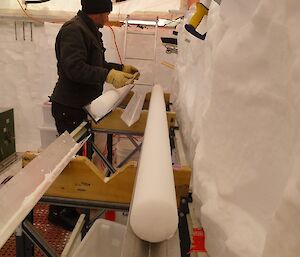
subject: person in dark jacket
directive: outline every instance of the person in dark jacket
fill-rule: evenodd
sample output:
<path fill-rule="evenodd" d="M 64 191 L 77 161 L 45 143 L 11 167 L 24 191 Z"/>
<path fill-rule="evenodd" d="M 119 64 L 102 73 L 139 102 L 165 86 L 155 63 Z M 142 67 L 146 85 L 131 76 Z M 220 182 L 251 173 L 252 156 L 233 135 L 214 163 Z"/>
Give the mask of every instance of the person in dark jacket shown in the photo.
<path fill-rule="evenodd" d="M 57 61 L 58 80 L 50 98 L 52 103 L 52 112 L 58 133 L 61 134 L 67 131 L 70 133 L 88 117 L 82 107 L 88 104 L 101 95 L 105 81 L 112 84 L 116 89 L 131 83 L 139 76 L 138 69 L 130 65 L 105 62 L 105 50 L 102 39 L 102 33 L 98 31 L 108 20 L 108 16 L 112 9 L 112 4 L 111 0 L 81 0 L 82 10 L 78 11 L 77 15 L 62 26 L 56 38 L 55 49 Z M 50 222 L 63 227 L 68 230 L 73 229 L 79 216 L 75 208 L 56 206 L 50 205 L 48 219 Z"/>

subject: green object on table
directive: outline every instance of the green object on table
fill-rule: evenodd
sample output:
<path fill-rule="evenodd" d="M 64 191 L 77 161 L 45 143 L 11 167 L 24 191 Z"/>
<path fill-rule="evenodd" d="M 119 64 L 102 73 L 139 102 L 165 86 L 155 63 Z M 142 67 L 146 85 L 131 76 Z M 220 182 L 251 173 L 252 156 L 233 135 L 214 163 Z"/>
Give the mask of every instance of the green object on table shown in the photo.
<path fill-rule="evenodd" d="M 12 155 L 14 155 L 16 151 L 15 140 L 14 118 L 14 112 L 12 108 L 0 108 L 0 162 L 1 162 Z"/>

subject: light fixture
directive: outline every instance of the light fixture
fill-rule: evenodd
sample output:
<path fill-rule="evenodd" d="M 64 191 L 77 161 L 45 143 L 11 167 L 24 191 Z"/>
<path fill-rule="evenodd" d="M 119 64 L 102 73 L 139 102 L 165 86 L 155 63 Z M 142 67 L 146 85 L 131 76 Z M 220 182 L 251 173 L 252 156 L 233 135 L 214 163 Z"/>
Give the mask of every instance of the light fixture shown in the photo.
<path fill-rule="evenodd" d="M 127 20 L 128 24 L 133 25 L 142 25 L 155 26 L 156 24 L 156 22 L 154 21 L 138 20 Z"/>
<path fill-rule="evenodd" d="M 152 21 L 144 20 L 127 20 L 128 24 L 133 25 L 139 25 L 152 26 L 156 26 L 156 21 L 150 20 Z M 160 27 L 163 27 L 167 25 L 171 25 L 169 26 L 172 27 L 172 24 L 170 23 L 175 23 L 177 25 L 176 21 L 171 21 L 167 19 L 158 19 L 157 25 Z M 175 26 L 174 24 L 173 26 Z"/>

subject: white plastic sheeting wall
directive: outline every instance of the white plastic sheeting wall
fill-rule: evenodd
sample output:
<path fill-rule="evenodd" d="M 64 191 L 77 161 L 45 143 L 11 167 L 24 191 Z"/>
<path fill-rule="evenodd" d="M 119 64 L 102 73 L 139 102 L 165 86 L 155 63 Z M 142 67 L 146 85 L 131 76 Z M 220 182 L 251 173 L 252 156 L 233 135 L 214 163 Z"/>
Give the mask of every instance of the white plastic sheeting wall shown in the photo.
<path fill-rule="evenodd" d="M 112 13 L 115 14 L 129 14 L 137 11 L 140 12 L 167 12 L 170 10 L 179 10 L 181 2 L 180 0 L 163 0 L 165 1 L 149 0 L 144 1 L 138 0 L 126 0 L 128 1 L 118 3 L 114 3 L 114 7 Z M 37 10 L 64 11 L 68 11 L 75 12 L 81 7 L 80 0 L 49 0 L 51 1 L 39 4 L 31 4 L 27 6 L 31 10 Z M 0 0 L 0 9 L 19 9 L 19 5 L 17 0 Z M 21 4 L 23 0 L 19 0 Z"/>
<path fill-rule="evenodd" d="M 16 137 L 17 151 L 36 150 L 41 146 L 39 128 L 42 124 L 42 104 L 48 100 L 48 96 L 51 94 L 57 80 L 56 67 L 56 61 L 54 49 L 55 39 L 61 24 L 55 24 L 47 23 L 44 25 L 39 25 L 33 24 L 32 35 L 32 42 L 29 22 L 25 22 L 25 41 L 23 34 L 23 23 L 19 21 L 16 23 L 17 33 L 15 33 L 15 20 L 0 21 L 0 62 L 1 66 L 0 73 L 0 106 L 5 107 L 13 107 L 15 111 Z M 141 80 L 148 81 L 153 75 L 152 71 L 154 68 L 156 75 L 154 83 L 159 83 L 164 86 L 166 90 L 172 85 L 173 79 L 172 75 L 173 71 L 161 64 L 163 60 L 174 64 L 176 56 L 174 54 L 170 55 L 165 53 L 165 47 L 161 46 L 160 36 L 171 36 L 172 29 L 162 28 L 159 31 L 159 36 L 157 40 L 157 62 L 154 67 L 148 63 L 136 63 L 137 67 L 142 70 Z M 116 62 L 120 62 L 113 39 L 113 35 L 110 28 L 106 27 L 101 30 L 103 33 L 104 44 L 107 49 L 106 56 L 108 61 Z M 128 38 L 128 50 L 130 55 L 130 49 L 135 49 L 135 52 L 142 55 L 153 49 L 154 41 L 144 42 L 141 45 L 140 38 Z M 117 44 L 120 51 L 121 57 L 123 52 L 124 28 L 113 28 L 115 32 Z"/>
<path fill-rule="evenodd" d="M 1 79 L 0 84 L 0 106 L 10 107 L 14 108 L 17 151 L 24 151 L 32 149 L 37 149 L 40 145 L 40 136 L 38 128 L 41 124 L 41 106 L 43 102 L 47 101 L 57 78 L 55 68 L 56 64 L 54 54 L 53 42 L 49 39 L 55 36 L 53 31 L 41 26 L 33 26 L 33 41 L 30 40 L 30 35 L 23 40 L 22 23 L 17 23 L 17 41 L 16 39 L 14 21 L 2 21 L 0 24 L 0 31 L 1 35 L 0 42 L 0 61 L 1 65 L 0 74 Z M 26 33 L 29 31 L 28 23 L 25 28 Z"/>
<path fill-rule="evenodd" d="M 178 78 L 174 93 L 176 97 L 176 106 L 180 119 L 181 129 L 184 135 L 190 158 L 193 163 L 193 195 L 198 217 L 204 226 L 206 234 L 206 247 L 210 257 L 298 257 L 300 250 L 300 204 L 299 199 L 300 189 L 299 185 L 300 177 L 299 161 L 300 157 L 299 139 L 300 79 L 300 15 L 300 2 L 296 0 L 265 0 L 243 1 L 224 0 L 220 6 L 213 2 L 207 19 L 199 30 L 203 32 L 208 31 L 206 41 L 200 41 L 181 29 L 179 36 L 179 57 L 177 65 Z"/>

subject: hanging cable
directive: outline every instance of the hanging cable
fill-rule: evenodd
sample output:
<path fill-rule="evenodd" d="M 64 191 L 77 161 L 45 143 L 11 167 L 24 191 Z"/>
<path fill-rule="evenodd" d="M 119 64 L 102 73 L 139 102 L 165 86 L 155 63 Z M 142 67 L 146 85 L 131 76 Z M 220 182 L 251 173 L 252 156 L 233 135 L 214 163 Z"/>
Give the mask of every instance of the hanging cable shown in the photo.
<path fill-rule="evenodd" d="M 168 19 L 165 19 L 171 21 L 163 25 L 163 27 L 167 27 L 168 25 L 172 23 L 176 23 L 177 21 L 177 24 L 173 27 L 176 27 L 179 23 L 181 18 L 182 20 L 184 17 L 185 16 L 181 16 L 177 18 L 172 20 Z"/>
<path fill-rule="evenodd" d="M 33 17 L 29 15 L 23 7 L 19 0 L 17 0 L 18 3 L 24 14 L 30 19 L 36 22 L 43 24 L 44 22 Z"/>
<path fill-rule="evenodd" d="M 109 25 L 107 25 L 111 30 L 113 34 L 114 44 L 115 44 L 118 55 L 120 62 L 120 64 L 123 64 L 119 50 L 116 40 L 115 32 L 114 32 L 113 28 Z"/>
<path fill-rule="evenodd" d="M 46 22 L 39 19 L 37 19 L 28 14 L 27 12 L 22 5 L 19 0 L 16 0 L 18 3 L 20 7 L 23 12 L 27 17 L 28 18 L 31 20 L 41 24 L 45 24 L 43 23 Z M 60 22 L 53 22 L 49 21 L 49 23 L 57 24 L 58 23 L 62 23 Z"/>

